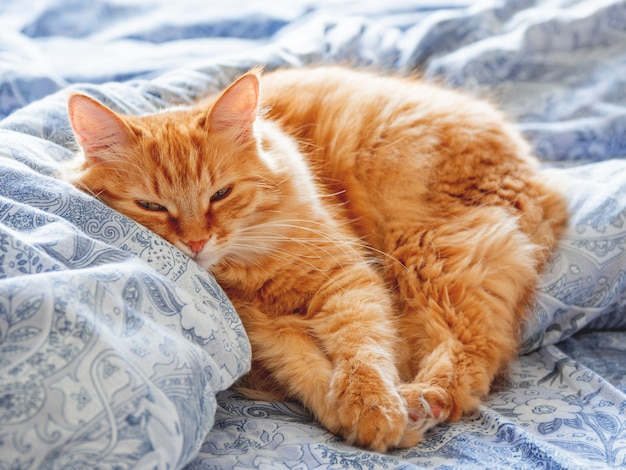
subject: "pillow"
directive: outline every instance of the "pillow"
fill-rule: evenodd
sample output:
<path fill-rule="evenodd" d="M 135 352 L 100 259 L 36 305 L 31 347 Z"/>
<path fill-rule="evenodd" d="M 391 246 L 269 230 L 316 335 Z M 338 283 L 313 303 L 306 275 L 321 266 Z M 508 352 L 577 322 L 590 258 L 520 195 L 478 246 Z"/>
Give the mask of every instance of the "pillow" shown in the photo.
<path fill-rule="evenodd" d="M 1 122 L 0 157 L 0 466 L 75 468 L 180 468 L 194 457 L 214 421 L 217 392 L 224 390 L 250 368 L 250 346 L 241 324 L 230 303 L 211 276 L 162 239 L 94 199 L 53 176 L 59 167 L 58 162 L 72 156 L 64 93 L 43 100 Z M 153 110 L 161 97 L 154 93 L 142 93 L 129 86 L 116 89 L 108 96 L 133 104 L 137 111 Z M 179 92 L 178 101 L 189 99 L 185 93 Z M 176 94 L 171 86 L 168 97 Z"/>

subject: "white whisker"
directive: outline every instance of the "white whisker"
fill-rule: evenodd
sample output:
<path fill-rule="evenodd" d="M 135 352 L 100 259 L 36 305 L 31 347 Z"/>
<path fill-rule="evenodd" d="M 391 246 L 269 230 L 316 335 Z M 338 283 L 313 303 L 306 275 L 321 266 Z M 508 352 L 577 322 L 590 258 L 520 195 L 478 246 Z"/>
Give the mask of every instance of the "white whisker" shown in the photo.
<path fill-rule="evenodd" d="M 316 248 L 321 248 L 320 244 L 334 244 L 345 247 L 351 247 L 350 253 L 363 259 L 362 251 L 371 252 L 374 257 L 385 259 L 393 263 L 396 263 L 409 273 L 410 271 L 406 266 L 397 259 L 384 251 L 376 248 L 355 237 L 349 237 L 335 230 L 330 230 L 331 235 L 334 231 L 335 237 L 329 235 L 329 226 L 321 222 L 303 219 L 283 219 L 285 220 L 275 221 L 254 225 L 241 230 L 241 233 L 245 234 L 249 231 L 272 228 L 291 228 L 304 231 L 318 236 L 318 238 L 301 238 L 295 239 L 279 233 L 281 232 L 272 232 L 271 236 L 280 237 L 275 240 L 283 239 L 298 242 L 302 244 L 309 243 L 315 245 Z M 307 224 L 320 225 L 322 229 L 315 229 L 311 227 L 304 226 L 299 224 Z M 264 235 L 261 237 L 268 241 L 268 236 Z M 350 223 L 348 220 L 345 225 Z"/>

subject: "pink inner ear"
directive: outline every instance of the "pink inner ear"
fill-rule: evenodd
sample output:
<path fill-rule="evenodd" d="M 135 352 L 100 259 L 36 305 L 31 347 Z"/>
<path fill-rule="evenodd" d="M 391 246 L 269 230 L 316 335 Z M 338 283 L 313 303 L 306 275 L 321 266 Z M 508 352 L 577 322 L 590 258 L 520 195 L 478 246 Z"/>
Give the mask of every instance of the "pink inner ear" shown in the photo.
<path fill-rule="evenodd" d="M 223 131 L 223 130 L 234 129 L 240 131 L 240 136 L 244 136 L 250 133 L 258 112 L 259 90 L 259 80 L 256 74 L 250 73 L 241 77 L 225 90 L 214 105 L 210 113 L 209 120 L 209 125 L 212 130 Z"/>
<path fill-rule="evenodd" d="M 84 95 L 76 94 L 71 96 L 68 103 L 69 119 L 76 136 L 77 141 L 83 149 L 88 160 L 100 161 L 106 158 L 105 151 L 115 146 L 128 145 L 131 133 L 126 125 L 114 112 L 92 99 Z"/>

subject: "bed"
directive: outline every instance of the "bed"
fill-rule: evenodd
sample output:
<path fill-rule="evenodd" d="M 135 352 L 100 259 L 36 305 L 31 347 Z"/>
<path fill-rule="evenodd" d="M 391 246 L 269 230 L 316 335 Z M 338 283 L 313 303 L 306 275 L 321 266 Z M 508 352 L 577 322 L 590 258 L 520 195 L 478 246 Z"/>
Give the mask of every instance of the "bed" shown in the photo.
<path fill-rule="evenodd" d="M 226 468 L 331 469 L 512 468 L 589 469 L 626 466 L 626 160 L 626 2 L 614 0 L 501 0 L 273 1 L 233 0 L 216 5 L 202 0 L 40 0 L 28 2 L 0 0 L 0 469 L 209 469 Z M 118 111 L 139 114 L 186 103 L 222 87 L 251 66 L 300 67 L 315 63 L 341 63 L 414 73 L 498 103 L 526 135 L 546 169 L 558 177 L 568 200 L 571 220 L 540 283 L 538 296 L 526 326 L 521 354 L 478 411 L 456 423 L 436 426 L 417 447 L 380 454 L 351 447 L 320 427 L 298 403 L 250 401 L 231 390 L 231 385 L 250 368 L 250 345 L 235 311 L 212 277 L 163 240 L 59 179 L 61 165 L 77 149 L 67 119 L 66 100 L 71 90 L 89 94 Z"/>

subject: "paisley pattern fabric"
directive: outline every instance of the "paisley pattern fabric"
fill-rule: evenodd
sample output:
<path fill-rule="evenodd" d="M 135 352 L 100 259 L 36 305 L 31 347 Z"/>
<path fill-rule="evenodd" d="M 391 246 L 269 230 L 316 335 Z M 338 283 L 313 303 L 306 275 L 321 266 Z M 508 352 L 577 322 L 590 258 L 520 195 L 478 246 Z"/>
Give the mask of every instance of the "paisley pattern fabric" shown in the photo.
<path fill-rule="evenodd" d="M 75 468 L 280 468 L 410 469 L 415 468 L 603 468 L 626 466 L 626 159 L 626 2 L 614 0 L 458 0 L 318 1 L 234 2 L 216 5 L 200 0 L 39 0 L 29 4 L 0 0 L 0 403 L 0 469 Z M 121 112 L 140 114 L 187 103 L 223 86 L 251 65 L 300 66 L 318 62 L 347 62 L 419 73 L 499 103 L 516 121 L 567 196 L 572 220 L 543 278 L 526 328 L 522 353 L 479 411 L 455 424 L 438 426 L 415 448 L 379 454 L 350 447 L 322 429 L 298 403 L 251 402 L 228 389 L 250 366 L 250 345 L 235 311 L 213 278 L 162 239 L 60 180 L 60 165 L 76 148 L 67 119 L 67 93 L 79 89 Z"/>
<path fill-rule="evenodd" d="M 29 168 L 50 170 L 49 156 L 68 154 L 64 150 L 44 141 L 14 139 L 5 131 L 0 170 L 0 453 L 0 468 L 94 468 L 117 467 L 121 461 L 124 468 L 179 467 L 193 457 L 212 424 L 216 407 L 215 392 L 225 389 L 249 367 L 249 344 L 235 312 L 213 279 L 161 239 L 64 183 Z"/>

